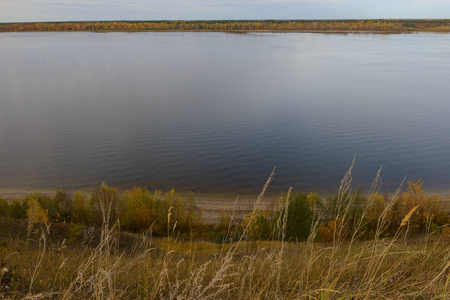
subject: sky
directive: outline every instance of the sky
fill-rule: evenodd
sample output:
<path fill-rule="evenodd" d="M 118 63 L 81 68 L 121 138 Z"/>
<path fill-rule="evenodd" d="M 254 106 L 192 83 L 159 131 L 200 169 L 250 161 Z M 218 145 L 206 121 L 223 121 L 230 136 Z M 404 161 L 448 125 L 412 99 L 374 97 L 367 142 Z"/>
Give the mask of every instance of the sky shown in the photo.
<path fill-rule="evenodd" d="M 7 22 L 62 21 L 115 20 L 181 20 L 254 19 L 365 19 L 388 18 L 450 18 L 450 0 L 0 0 L 0 23 Z"/>

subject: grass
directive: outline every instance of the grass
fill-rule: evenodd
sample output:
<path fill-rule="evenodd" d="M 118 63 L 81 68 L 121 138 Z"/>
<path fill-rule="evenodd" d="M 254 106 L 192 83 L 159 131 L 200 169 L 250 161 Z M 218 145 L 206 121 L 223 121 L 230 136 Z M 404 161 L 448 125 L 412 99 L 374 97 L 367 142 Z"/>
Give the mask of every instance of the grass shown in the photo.
<path fill-rule="evenodd" d="M 330 243 L 316 243 L 315 238 L 318 223 L 313 223 L 310 237 L 304 242 L 292 242 L 285 239 L 286 219 L 278 220 L 281 237 L 280 241 L 248 241 L 241 239 L 235 243 L 217 244 L 205 241 L 176 239 L 170 229 L 166 238 L 154 238 L 150 231 L 142 235 L 122 233 L 118 224 L 109 224 L 111 207 L 102 206 L 104 223 L 100 229 L 86 228 L 81 239 L 77 243 L 66 241 L 61 233 L 68 224 L 53 224 L 60 227 L 34 229 L 30 232 L 25 221 L 1 219 L 0 257 L 1 261 L 0 298 L 23 299 L 450 299 L 450 241 L 436 230 L 416 237 L 405 237 L 413 210 L 406 215 L 396 233 L 389 237 L 381 237 L 389 222 L 388 216 L 392 205 L 387 205 L 378 220 L 377 232 L 373 240 L 359 241 L 355 235 L 344 238 L 342 223 L 336 223 L 333 239 Z M 341 183 L 338 199 L 349 192 L 352 175 L 351 168 Z M 337 209 L 337 218 L 344 219 L 351 204 L 343 200 Z M 255 204 L 255 212 L 273 175 L 273 171 Z M 370 193 L 375 196 L 381 184 L 377 175 Z M 288 196 L 279 203 L 285 209 L 289 208 Z M 363 210 L 362 221 L 367 210 Z M 364 226 L 360 221 L 356 226 Z"/>
<path fill-rule="evenodd" d="M 450 257 L 448 241 L 440 240 L 438 236 L 421 237 L 405 241 L 388 239 L 373 241 L 344 242 L 336 249 L 332 244 L 265 242 L 243 242 L 222 245 L 205 242 L 186 242 L 168 238 L 146 240 L 142 239 L 129 253 L 118 248 L 113 233 L 109 232 L 97 247 L 57 244 L 50 246 L 44 235 L 38 240 L 28 242 L 15 240 L 3 241 L 0 251 L 7 268 L 11 269 L 15 277 L 7 288 L 3 288 L 2 295 L 10 298 L 51 299 L 206 299 L 214 298 L 223 299 L 372 299 L 448 299 Z"/>

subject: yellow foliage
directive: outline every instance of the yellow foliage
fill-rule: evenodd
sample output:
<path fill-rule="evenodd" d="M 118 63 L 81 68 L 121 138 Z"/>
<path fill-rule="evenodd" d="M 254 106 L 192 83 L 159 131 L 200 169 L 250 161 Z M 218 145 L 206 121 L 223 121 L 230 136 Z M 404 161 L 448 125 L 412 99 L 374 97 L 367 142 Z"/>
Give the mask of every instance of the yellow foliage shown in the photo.
<path fill-rule="evenodd" d="M 324 242 L 329 242 L 333 241 L 337 233 L 337 229 L 341 224 L 342 220 L 339 218 L 335 220 L 330 220 L 326 226 L 322 224 L 319 226 L 317 231 L 319 236 L 319 239 Z"/>
<path fill-rule="evenodd" d="M 247 229 L 247 234 L 249 239 L 269 239 L 271 232 L 271 228 L 267 218 L 271 215 L 269 211 L 256 211 L 247 215 L 242 221 L 241 226 L 244 230 Z"/>
<path fill-rule="evenodd" d="M 446 218 L 440 207 L 440 199 L 438 195 L 431 196 L 427 196 L 428 193 L 422 189 L 423 181 L 419 179 L 415 181 L 412 180 L 408 181 L 408 188 L 406 192 L 402 194 L 399 200 L 400 207 L 397 213 L 399 218 L 403 218 L 402 222 L 398 225 L 403 226 L 409 222 L 410 229 L 414 232 L 424 232 L 429 225 L 433 222 L 439 224 L 445 222 Z"/>
<path fill-rule="evenodd" d="M 427 193 L 427 192 L 422 190 L 423 181 L 419 179 L 417 181 L 413 181 L 413 180 L 408 181 L 408 187 L 407 192 L 403 194 L 402 199 L 402 204 L 405 211 L 407 212 L 411 211 L 414 207 L 418 206 L 424 206 L 425 204 L 425 200 Z"/>
<path fill-rule="evenodd" d="M 148 229 L 151 225 L 154 220 L 154 216 L 152 215 L 151 208 L 153 204 L 153 200 L 148 190 L 140 188 L 133 188 L 130 190 L 125 191 L 122 197 L 122 202 L 124 203 L 124 207 L 122 213 L 122 220 L 124 225 L 127 229 L 134 230 L 141 230 Z"/>
<path fill-rule="evenodd" d="M 42 209 L 38 202 L 35 198 L 30 198 L 27 203 L 28 206 L 27 211 L 27 216 L 31 224 L 47 224 L 48 222 L 48 214 L 47 210 Z"/>
<path fill-rule="evenodd" d="M 442 231 L 441 235 L 444 240 L 450 241 L 450 225 L 445 225 L 442 230 Z"/>

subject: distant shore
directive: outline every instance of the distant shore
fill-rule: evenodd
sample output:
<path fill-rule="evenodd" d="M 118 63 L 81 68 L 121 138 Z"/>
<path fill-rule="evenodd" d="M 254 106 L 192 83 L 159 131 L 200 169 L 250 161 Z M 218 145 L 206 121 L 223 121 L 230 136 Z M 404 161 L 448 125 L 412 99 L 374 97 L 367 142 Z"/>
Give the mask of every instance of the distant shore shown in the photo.
<path fill-rule="evenodd" d="M 34 32 L 81 31 L 104 32 L 141 32 L 145 31 L 160 32 L 223 32 L 237 33 L 258 32 L 276 32 L 283 33 L 292 32 L 344 34 L 349 33 L 374 33 L 378 34 L 397 33 L 434 32 L 450 33 L 450 19 L 429 20 L 425 19 L 364 19 L 362 20 L 195 20 L 191 21 L 177 20 L 145 21 L 90 21 L 68 22 L 37 22 L 15 23 L 0 23 L 0 32 Z"/>

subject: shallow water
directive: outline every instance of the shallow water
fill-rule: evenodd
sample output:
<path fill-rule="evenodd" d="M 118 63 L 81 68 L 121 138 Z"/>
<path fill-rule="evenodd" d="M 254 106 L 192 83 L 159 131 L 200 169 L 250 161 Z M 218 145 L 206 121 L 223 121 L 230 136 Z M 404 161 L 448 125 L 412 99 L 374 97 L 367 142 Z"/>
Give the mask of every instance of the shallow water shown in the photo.
<path fill-rule="evenodd" d="M 210 192 L 255 192 L 260 190 L 273 167 L 277 165 L 276 176 L 270 187 L 272 192 L 286 191 L 290 185 L 297 191 L 336 191 L 355 154 L 354 185 L 368 189 L 379 167 L 383 166 L 384 191 L 394 191 L 405 175 L 410 179 L 423 178 L 426 188 L 435 191 L 450 190 L 450 84 L 450 35 L 436 34 L 383 35 L 363 34 L 336 35 L 297 33 L 232 34 L 222 33 L 9 33 L 0 35 L 0 187 L 76 188 L 97 185 L 102 181 L 123 187 L 136 185 Z"/>

